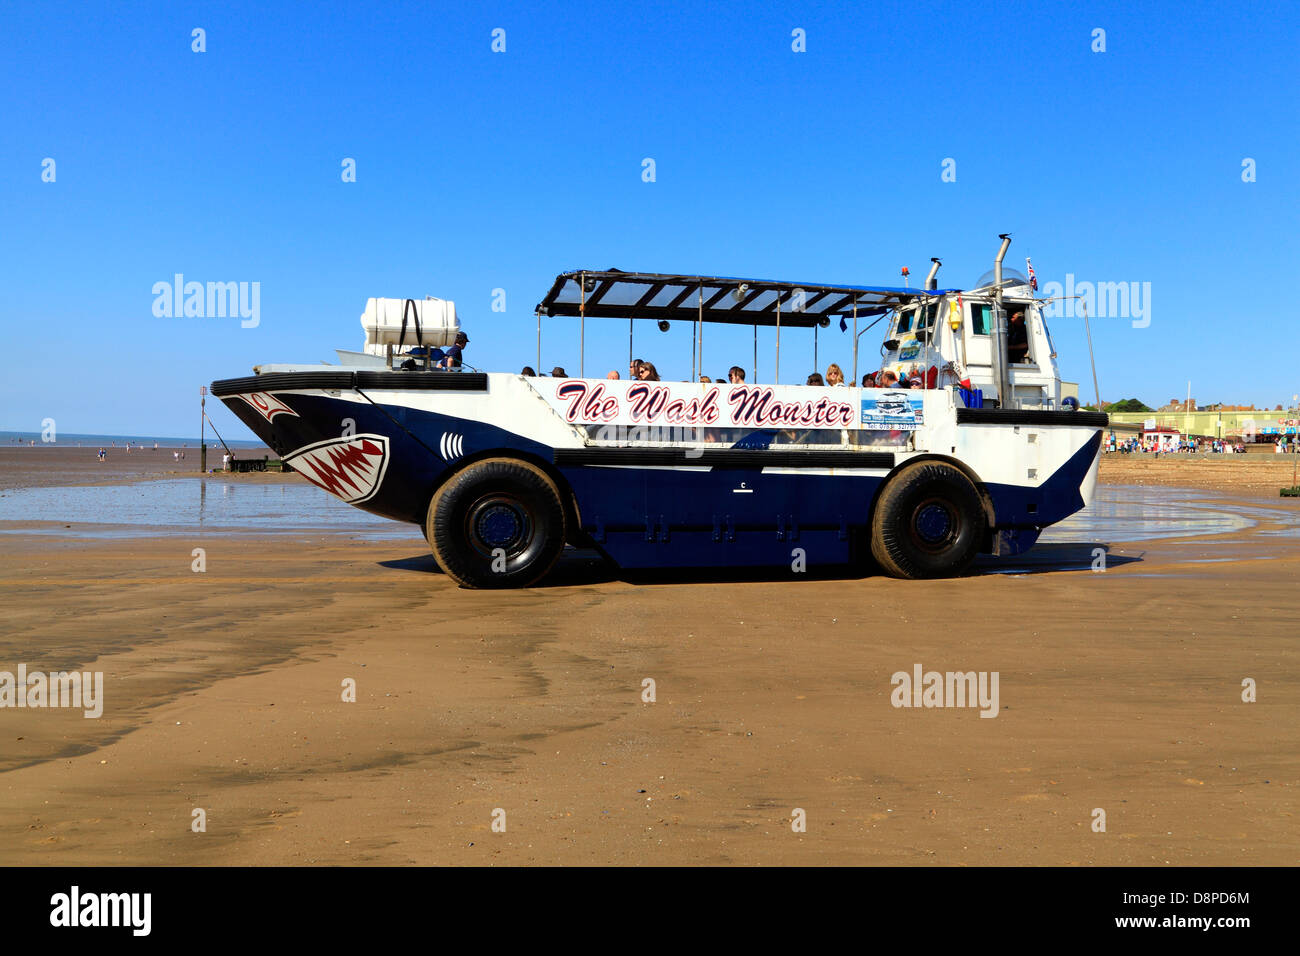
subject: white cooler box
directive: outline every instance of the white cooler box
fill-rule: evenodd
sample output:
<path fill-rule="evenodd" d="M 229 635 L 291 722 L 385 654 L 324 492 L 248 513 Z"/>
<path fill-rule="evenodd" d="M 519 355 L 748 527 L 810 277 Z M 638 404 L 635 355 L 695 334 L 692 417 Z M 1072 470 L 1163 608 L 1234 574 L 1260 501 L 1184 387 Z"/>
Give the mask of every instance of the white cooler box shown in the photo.
<path fill-rule="evenodd" d="M 366 352 L 373 354 L 384 354 L 386 346 L 393 345 L 395 351 L 421 344 L 443 348 L 453 345 L 460 329 L 453 301 L 431 298 L 411 300 L 397 298 L 369 298 L 360 320 L 366 335 Z M 407 319 L 404 337 L 402 327 L 404 311 Z M 421 336 L 417 337 L 417 317 Z"/>

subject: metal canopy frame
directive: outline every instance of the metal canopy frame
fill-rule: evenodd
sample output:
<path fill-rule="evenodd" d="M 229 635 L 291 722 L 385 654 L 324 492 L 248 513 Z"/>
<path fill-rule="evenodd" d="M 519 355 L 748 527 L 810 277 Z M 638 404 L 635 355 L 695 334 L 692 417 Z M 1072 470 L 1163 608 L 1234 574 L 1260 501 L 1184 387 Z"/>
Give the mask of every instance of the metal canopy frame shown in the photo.
<path fill-rule="evenodd" d="M 829 324 L 821 320 L 852 315 L 855 305 L 859 317 L 876 315 L 923 298 L 959 291 L 954 289 L 930 290 L 889 287 L 851 286 L 731 277 L 623 272 L 616 270 L 579 270 L 560 274 L 537 309 L 539 315 L 603 318 L 697 321 L 729 324 L 812 328 Z M 805 296 L 801 308 L 792 308 L 792 301 L 801 291 Z"/>
<path fill-rule="evenodd" d="M 693 322 L 692 381 L 703 371 L 703 324 L 710 323 L 753 326 L 755 339 L 755 376 L 757 380 L 757 331 L 759 326 L 776 328 L 776 367 L 778 371 L 781 326 L 805 329 L 829 327 L 831 320 L 852 320 L 854 331 L 854 378 L 859 318 L 879 316 L 916 302 L 959 291 L 955 289 L 932 290 L 889 287 L 852 286 L 712 276 L 624 272 L 612 270 L 578 270 L 559 274 L 544 299 L 537 306 L 539 372 L 541 360 L 541 320 L 543 316 L 568 316 L 580 318 L 580 377 L 585 377 L 585 320 L 589 318 L 629 319 L 629 360 L 633 355 L 632 335 L 636 319 Z"/>

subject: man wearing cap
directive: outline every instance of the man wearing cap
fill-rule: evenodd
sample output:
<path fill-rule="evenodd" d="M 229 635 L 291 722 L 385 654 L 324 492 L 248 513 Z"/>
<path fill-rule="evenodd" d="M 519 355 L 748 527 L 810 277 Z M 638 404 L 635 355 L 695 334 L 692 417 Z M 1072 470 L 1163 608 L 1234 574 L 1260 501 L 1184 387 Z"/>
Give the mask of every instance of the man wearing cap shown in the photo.
<path fill-rule="evenodd" d="M 465 332 L 459 331 L 457 334 L 455 344 L 449 347 L 445 352 L 445 357 L 443 363 L 444 368 L 451 369 L 460 369 L 462 364 L 462 353 L 464 348 L 468 345 L 469 339 Z"/>

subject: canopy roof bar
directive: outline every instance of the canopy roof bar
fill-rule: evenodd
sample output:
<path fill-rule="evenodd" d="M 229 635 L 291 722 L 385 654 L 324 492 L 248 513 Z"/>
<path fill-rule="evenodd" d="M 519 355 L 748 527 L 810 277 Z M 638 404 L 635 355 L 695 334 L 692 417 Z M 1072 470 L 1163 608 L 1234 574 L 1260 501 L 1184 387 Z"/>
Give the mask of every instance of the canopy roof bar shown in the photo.
<path fill-rule="evenodd" d="M 582 270 L 560 274 L 537 309 L 539 315 L 670 320 L 751 325 L 814 328 L 825 320 L 855 313 L 860 317 L 878 315 L 907 304 L 958 291 L 954 289 L 930 290 L 889 287 L 865 287 L 707 276 Z M 791 311 L 784 307 L 801 290 L 806 297 L 801 310 Z M 585 292 L 583 279 L 596 285 L 592 293 Z M 745 290 L 738 298 L 734 293 L 744 285 Z"/>

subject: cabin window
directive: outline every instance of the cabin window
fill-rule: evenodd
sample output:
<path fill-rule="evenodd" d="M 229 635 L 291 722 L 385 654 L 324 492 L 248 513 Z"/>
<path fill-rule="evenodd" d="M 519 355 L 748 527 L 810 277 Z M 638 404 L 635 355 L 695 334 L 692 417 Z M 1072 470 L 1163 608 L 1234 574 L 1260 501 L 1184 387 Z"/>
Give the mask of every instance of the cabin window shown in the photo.
<path fill-rule="evenodd" d="M 972 333 L 978 335 L 989 335 L 992 323 L 992 305 L 973 303 L 971 307 L 971 325 Z"/>
<path fill-rule="evenodd" d="M 897 336 L 908 332 L 911 330 L 914 312 L 910 310 L 906 312 L 900 313 L 895 330 Z"/>

